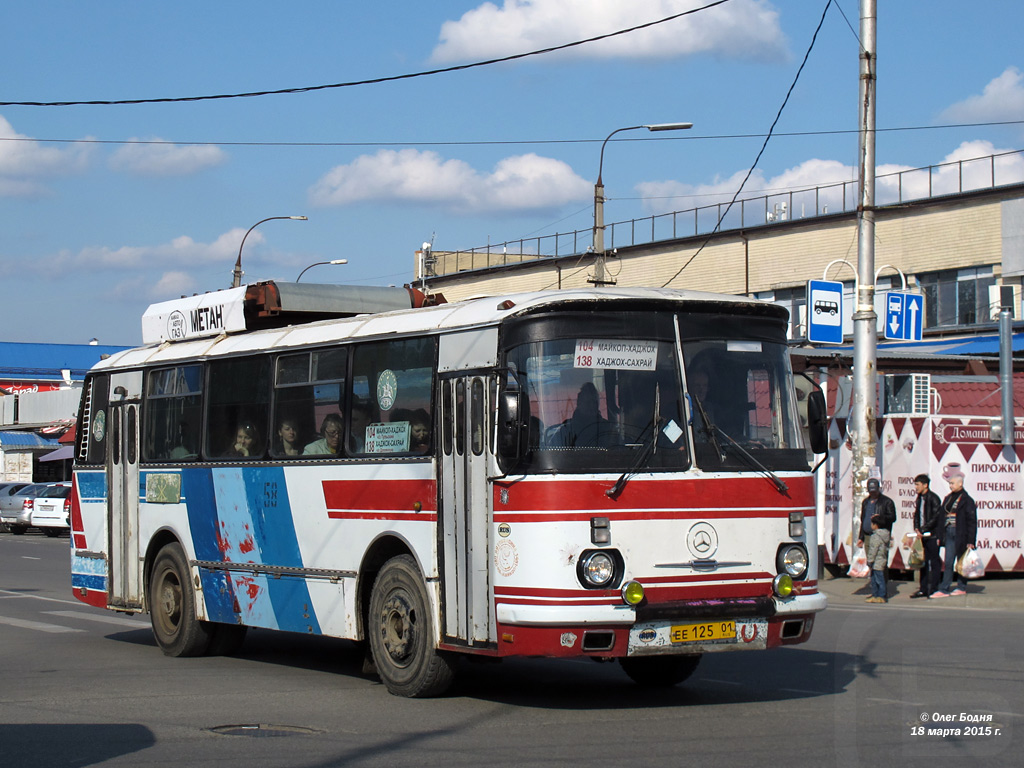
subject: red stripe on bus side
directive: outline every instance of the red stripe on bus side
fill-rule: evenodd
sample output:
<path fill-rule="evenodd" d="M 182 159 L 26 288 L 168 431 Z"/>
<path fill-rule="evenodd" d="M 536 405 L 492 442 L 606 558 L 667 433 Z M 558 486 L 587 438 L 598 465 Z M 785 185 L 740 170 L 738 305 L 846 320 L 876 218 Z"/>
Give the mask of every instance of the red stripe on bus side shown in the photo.
<path fill-rule="evenodd" d="M 616 500 L 605 495 L 614 482 L 592 480 L 522 481 L 515 483 L 495 483 L 493 504 L 496 513 L 529 511 L 646 509 L 657 510 L 676 505 L 692 511 L 719 510 L 724 517 L 727 510 L 745 510 L 751 508 L 814 507 L 813 481 L 809 475 L 805 477 L 785 478 L 790 491 L 784 497 L 766 477 L 753 477 L 631 480 Z"/>
<path fill-rule="evenodd" d="M 322 482 L 325 503 L 328 510 L 356 513 L 360 511 L 384 511 L 390 513 L 405 509 L 414 514 L 416 509 L 414 505 L 418 503 L 423 511 L 437 514 L 437 485 L 434 479 L 389 479 L 387 480 L 326 480 Z"/>
<path fill-rule="evenodd" d="M 376 511 L 354 510 L 342 510 L 328 509 L 328 517 L 332 519 L 390 520 L 406 520 L 436 522 L 437 518 L 436 513 L 426 512 L 401 512 L 381 510 Z"/>

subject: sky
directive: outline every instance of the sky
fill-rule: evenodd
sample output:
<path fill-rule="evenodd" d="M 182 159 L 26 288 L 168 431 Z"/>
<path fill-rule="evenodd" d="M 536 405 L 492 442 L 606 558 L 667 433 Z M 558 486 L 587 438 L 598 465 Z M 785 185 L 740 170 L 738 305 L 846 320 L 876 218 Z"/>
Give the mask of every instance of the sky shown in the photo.
<path fill-rule="evenodd" d="M 302 281 L 399 286 L 414 279 L 414 253 L 425 241 L 441 252 L 590 227 L 601 141 L 618 127 L 688 121 L 694 128 L 672 133 L 624 132 L 606 146 L 603 168 L 606 223 L 731 199 L 750 170 L 792 85 L 788 101 L 741 197 L 856 178 L 859 6 L 857 0 L 736 0 L 601 40 L 482 66 L 467 65 L 554 48 L 654 22 L 711 4 L 712 0 L 450 0 L 376 3 L 177 0 L 173 2 L 38 0 L 9 7 L 0 35 L 0 339 L 19 342 L 139 344 L 141 314 L 150 303 L 228 287 L 242 238 L 251 225 L 267 217 L 307 215 L 308 220 L 263 222 L 244 242 L 245 280 L 292 280 L 310 264 L 344 258 L 348 264 L 313 267 Z M 1024 4 L 999 0 L 878 0 L 877 173 L 1024 149 Z M 364 84 L 255 96 L 152 103 L 31 106 L 27 102 L 146 101 L 302 89 L 359 82 Z M 1013 155 L 1007 166 L 1024 180 L 1023 155 Z"/>

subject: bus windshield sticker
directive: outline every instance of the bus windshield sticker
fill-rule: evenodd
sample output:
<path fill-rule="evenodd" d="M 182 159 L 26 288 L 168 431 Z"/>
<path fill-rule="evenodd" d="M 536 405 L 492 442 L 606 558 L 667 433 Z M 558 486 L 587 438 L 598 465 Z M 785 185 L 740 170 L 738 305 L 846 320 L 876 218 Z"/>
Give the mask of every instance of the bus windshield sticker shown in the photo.
<path fill-rule="evenodd" d="M 593 339 L 576 339 L 574 368 L 593 368 L 644 371 L 656 370 L 658 345 L 656 341 Z"/>
<path fill-rule="evenodd" d="M 742 341 L 732 340 L 727 342 L 727 351 L 734 352 L 751 352 L 760 353 L 762 350 L 761 342 L 755 341 Z"/>
<path fill-rule="evenodd" d="M 399 422 L 369 424 L 366 429 L 365 453 L 403 453 L 409 451 L 410 441 L 410 422 L 406 421 Z"/>
<path fill-rule="evenodd" d="M 662 430 L 663 434 L 674 444 L 683 435 L 683 431 L 675 421 L 674 419 L 670 419 L 669 421 Z"/>
<path fill-rule="evenodd" d="M 377 382 L 377 398 L 379 406 L 383 411 L 387 411 L 392 408 L 396 400 L 398 392 L 398 384 L 396 375 L 392 370 L 386 369 L 380 375 Z"/>

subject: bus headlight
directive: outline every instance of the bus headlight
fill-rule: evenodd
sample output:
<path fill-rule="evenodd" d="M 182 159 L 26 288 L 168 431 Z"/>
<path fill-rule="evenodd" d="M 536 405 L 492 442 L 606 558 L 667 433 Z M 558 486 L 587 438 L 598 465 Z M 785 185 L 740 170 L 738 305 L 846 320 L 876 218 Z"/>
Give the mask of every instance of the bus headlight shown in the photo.
<path fill-rule="evenodd" d="M 772 583 L 773 592 L 777 597 L 784 598 L 788 598 L 793 594 L 794 588 L 792 577 L 784 573 L 776 576 Z"/>
<path fill-rule="evenodd" d="M 623 601 L 628 605 L 635 606 L 641 603 L 644 599 L 645 595 L 643 586 L 640 582 L 631 580 L 622 586 L 621 593 Z"/>
<path fill-rule="evenodd" d="M 579 559 L 577 570 L 579 580 L 584 587 L 593 589 L 613 586 L 617 576 L 621 559 L 616 551 L 608 550 L 590 550 L 582 553 Z"/>
<path fill-rule="evenodd" d="M 794 580 L 800 580 L 806 575 L 808 567 L 808 556 L 803 544 L 782 544 L 778 550 L 776 564 L 778 573 L 788 575 Z"/>

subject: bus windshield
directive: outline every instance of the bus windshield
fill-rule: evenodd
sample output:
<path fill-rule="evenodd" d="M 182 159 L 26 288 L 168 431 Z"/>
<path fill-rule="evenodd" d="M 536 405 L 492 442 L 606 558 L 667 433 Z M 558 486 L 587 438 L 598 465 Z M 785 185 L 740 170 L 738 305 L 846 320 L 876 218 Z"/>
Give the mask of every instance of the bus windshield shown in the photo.
<path fill-rule="evenodd" d="M 663 313 L 632 313 L 633 319 L 622 317 L 615 325 L 598 319 L 570 318 L 531 323 L 527 331 L 513 334 L 530 340 L 510 346 L 506 359 L 528 401 L 528 444 L 518 469 L 528 472 L 649 471 L 687 469 L 693 466 L 712 471 L 807 470 L 807 464 L 799 433 L 788 354 L 781 326 L 769 319 L 715 315 L 691 316 L 683 313 L 678 319 L 685 376 L 680 373 L 675 318 Z"/>

